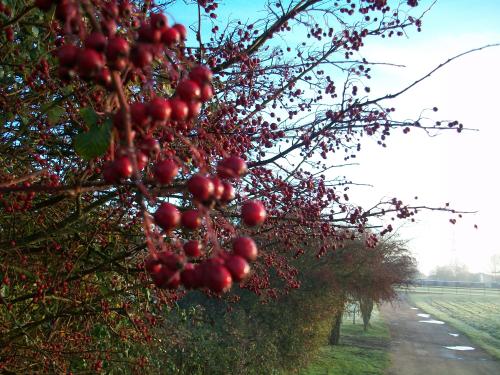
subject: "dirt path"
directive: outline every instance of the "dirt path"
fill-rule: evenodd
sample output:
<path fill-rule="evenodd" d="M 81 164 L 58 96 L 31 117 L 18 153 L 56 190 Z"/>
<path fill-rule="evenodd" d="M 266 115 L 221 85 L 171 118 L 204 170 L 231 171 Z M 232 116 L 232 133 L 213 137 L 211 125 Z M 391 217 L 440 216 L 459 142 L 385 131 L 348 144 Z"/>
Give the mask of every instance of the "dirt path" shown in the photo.
<path fill-rule="evenodd" d="M 460 334 L 456 336 L 450 335 L 460 333 L 446 324 L 418 322 L 435 319 L 431 316 L 417 316 L 426 312 L 411 307 L 408 302 L 403 300 L 393 305 L 387 304 L 383 305 L 381 309 L 382 316 L 389 326 L 391 337 L 390 353 L 391 365 L 386 375 L 493 375 L 500 374 L 500 362 L 496 361 L 488 354 L 471 343 L 469 339 Z M 447 349 L 447 346 L 455 346 L 474 347 L 476 350 L 462 351 Z"/>

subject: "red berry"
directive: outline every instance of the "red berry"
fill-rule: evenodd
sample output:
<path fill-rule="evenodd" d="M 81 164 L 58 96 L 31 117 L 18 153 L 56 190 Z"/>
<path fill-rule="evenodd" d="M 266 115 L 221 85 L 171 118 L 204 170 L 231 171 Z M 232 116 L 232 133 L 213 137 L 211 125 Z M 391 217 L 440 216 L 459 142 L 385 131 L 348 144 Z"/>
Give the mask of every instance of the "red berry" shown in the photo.
<path fill-rule="evenodd" d="M 212 291 L 216 293 L 224 292 L 230 289 L 232 284 L 232 278 L 230 273 L 226 267 L 222 265 L 210 263 L 203 267 L 204 277 L 204 284 Z"/>
<path fill-rule="evenodd" d="M 123 179 L 127 178 L 131 176 L 133 171 L 132 164 L 130 160 L 127 155 L 125 155 L 118 157 L 113 163 L 113 167 L 115 170 L 116 175 L 121 179 L 123 178 Z"/>
<path fill-rule="evenodd" d="M 148 109 L 150 115 L 154 121 L 160 121 L 162 122 L 168 120 L 171 116 L 173 109 L 170 102 L 165 99 L 160 97 L 156 97 L 149 102 Z"/>
<path fill-rule="evenodd" d="M 76 64 L 79 52 L 79 48 L 71 44 L 67 44 L 60 47 L 57 52 L 57 55 L 60 65 L 70 68 L 74 67 Z"/>
<path fill-rule="evenodd" d="M 107 39 L 104 34 L 103 34 L 99 32 L 92 32 L 91 34 L 87 36 L 84 42 L 84 46 L 87 48 L 93 49 L 99 52 L 104 52 L 105 49 L 107 44 Z"/>
<path fill-rule="evenodd" d="M 168 23 L 167 18 L 164 14 L 160 13 L 152 13 L 150 17 L 150 23 L 152 28 L 156 30 L 162 30 L 168 27 Z"/>
<path fill-rule="evenodd" d="M 242 219 L 245 224 L 250 226 L 254 226 L 262 224 L 265 220 L 267 215 L 263 203 L 259 201 L 255 200 L 251 200 L 245 202 L 242 207 Z"/>
<path fill-rule="evenodd" d="M 191 177 L 187 184 L 189 192 L 191 193 L 196 200 L 203 202 L 209 200 L 213 194 L 214 190 L 214 186 L 212 181 L 208 178 L 204 176 L 200 175 L 195 175 Z"/>
<path fill-rule="evenodd" d="M 140 146 L 139 146 L 141 150 L 142 151 L 150 157 L 155 155 L 159 153 L 160 149 L 160 147 L 159 142 L 155 139 L 151 137 L 147 136 L 149 137 L 144 138 L 140 144 Z"/>
<path fill-rule="evenodd" d="M 222 181 L 217 177 L 212 177 L 211 180 L 214 186 L 213 198 L 217 200 L 220 200 L 222 197 L 224 193 L 224 185 Z"/>
<path fill-rule="evenodd" d="M 147 124 L 149 120 L 148 106 L 145 104 L 141 102 L 135 102 L 130 105 L 130 111 L 132 122 L 135 125 L 140 128 L 144 128 Z"/>
<path fill-rule="evenodd" d="M 153 60 L 153 55 L 148 45 L 140 43 L 132 49 L 131 54 L 131 60 L 134 65 L 139 68 L 143 69 L 151 64 Z"/>
<path fill-rule="evenodd" d="M 173 205 L 169 203 L 162 203 L 159 208 L 154 215 L 155 223 L 165 230 L 171 230 L 175 228 L 179 225 L 180 221 L 180 213 L 178 209 Z"/>
<path fill-rule="evenodd" d="M 211 82 L 212 80 L 212 73 L 210 69 L 208 67 L 200 65 L 192 69 L 190 73 L 189 74 L 189 78 L 195 81 L 200 85 Z"/>
<path fill-rule="evenodd" d="M 162 33 L 161 38 L 161 42 L 165 44 L 166 46 L 171 47 L 175 46 L 179 43 L 181 38 L 180 34 L 178 30 L 174 28 L 166 28 Z"/>
<path fill-rule="evenodd" d="M 56 8 L 55 13 L 57 19 L 63 22 L 69 21 L 77 16 L 78 12 L 78 9 L 74 3 L 70 0 L 60 0 L 57 4 Z"/>
<path fill-rule="evenodd" d="M 154 29 L 149 23 L 143 23 L 140 27 L 138 31 L 138 37 L 139 41 L 149 43 L 159 43 L 162 37 L 162 31 L 158 29 Z"/>
<path fill-rule="evenodd" d="M 175 254 L 169 251 L 162 251 L 157 254 L 160 262 L 165 266 L 170 269 L 175 270 L 181 269 L 185 263 L 186 259 L 183 255 Z"/>
<path fill-rule="evenodd" d="M 104 60 L 102 55 L 92 49 L 84 49 L 79 51 L 77 58 L 78 71 L 82 78 L 91 78 L 98 74 L 100 70 L 104 67 Z"/>
<path fill-rule="evenodd" d="M 184 267 L 183 271 L 181 273 L 181 282 L 186 289 L 193 289 L 202 286 L 202 279 L 200 271 L 198 267 L 191 263 L 187 263 Z"/>
<path fill-rule="evenodd" d="M 184 100 L 189 102 L 190 101 L 197 100 L 200 98 L 201 94 L 201 89 L 200 87 L 195 81 L 191 80 L 183 80 L 178 84 L 177 89 L 176 91 L 179 97 Z"/>
<path fill-rule="evenodd" d="M 182 100 L 177 98 L 175 98 L 170 101 L 172 112 L 171 116 L 173 120 L 178 121 L 182 121 L 186 120 L 189 114 L 189 110 L 188 106 L 185 101 Z"/>
<path fill-rule="evenodd" d="M 201 218 L 198 210 L 193 209 L 189 209 L 191 210 L 184 211 L 181 216 L 181 225 L 186 228 L 189 229 L 193 230 L 198 229 L 201 225 Z"/>
<path fill-rule="evenodd" d="M 252 238 L 248 237 L 239 237 L 234 240 L 233 245 L 233 250 L 234 254 L 244 258 L 249 261 L 256 261 L 258 253 L 257 247 L 255 243 Z"/>
<path fill-rule="evenodd" d="M 231 183 L 230 183 L 226 181 L 223 182 L 224 190 L 224 191 L 220 199 L 222 203 L 223 202 L 225 203 L 229 202 L 235 198 L 235 192 L 234 188 Z"/>
<path fill-rule="evenodd" d="M 213 96 L 214 95 L 212 86 L 209 84 L 204 84 L 201 88 L 200 100 L 203 102 L 205 102 L 211 99 Z"/>
<path fill-rule="evenodd" d="M 111 90 L 113 86 L 111 74 L 108 68 L 105 67 L 101 69 L 97 75 L 96 80 L 97 83 L 110 90 Z"/>
<path fill-rule="evenodd" d="M 170 269 L 166 267 L 162 267 L 158 272 L 151 274 L 153 280 L 156 286 L 161 288 L 176 289 L 180 284 L 180 272 Z"/>
<path fill-rule="evenodd" d="M 247 171 L 247 166 L 245 161 L 241 157 L 235 156 L 231 156 L 220 161 L 217 170 L 218 175 L 223 178 L 235 178 L 243 176 Z"/>
<path fill-rule="evenodd" d="M 154 169 L 154 175 L 157 182 L 164 185 L 172 183 L 172 182 L 177 175 L 179 168 L 176 162 L 171 159 L 167 159 L 161 161 L 157 163 Z"/>
<path fill-rule="evenodd" d="M 191 119 L 198 117 L 201 111 L 201 102 L 197 101 L 193 101 L 188 103 L 188 118 Z"/>
<path fill-rule="evenodd" d="M 225 262 L 225 266 L 231 274 L 233 280 L 237 281 L 241 281 L 248 275 L 250 271 L 250 267 L 247 261 L 243 257 L 236 255 L 228 257 Z"/>
<path fill-rule="evenodd" d="M 109 61 L 114 62 L 120 59 L 128 57 L 130 52 L 130 46 L 127 40 L 123 38 L 119 37 L 114 37 L 109 40 L 106 52 L 106 55 Z"/>
<path fill-rule="evenodd" d="M 117 29 L 117 25 L 115 21 L 111 19 L 107 20 L 102 20 L 101 23 L 102 32 L 107 36 L 109 37 L 113 37 L 116 33 Z"/>
<path fill-rule="evenodd" d="M 198 257 L 202 255 L 202 246 L 200 242 L 196 240 L 190 240 L 183 245 L 183 248 L 186 255 L 190 257 Z"/>
<path fill-rule="evenodd" d="M 181 40 L 186 40 L 187 38 L 187 30 L 185 26 L 181 24 L 175 24 L 171 27 L 177 30 L 179 32 Z"/>
<path fill-rule="evenodd" d="M 149 160 L 147 155 L 141 151 L 137 151 L 136 154 L 137 167 L 139 171 L 142 171 L 146 166 Z"/>
<path fill-rule="evenodd" d="M 161 267 L 161 264 L 159 259 L 157 255 L 153 255 L 149 255 L 145 260 L 144 266 L 145 270 L 151 274 L 159 271 Z"/>

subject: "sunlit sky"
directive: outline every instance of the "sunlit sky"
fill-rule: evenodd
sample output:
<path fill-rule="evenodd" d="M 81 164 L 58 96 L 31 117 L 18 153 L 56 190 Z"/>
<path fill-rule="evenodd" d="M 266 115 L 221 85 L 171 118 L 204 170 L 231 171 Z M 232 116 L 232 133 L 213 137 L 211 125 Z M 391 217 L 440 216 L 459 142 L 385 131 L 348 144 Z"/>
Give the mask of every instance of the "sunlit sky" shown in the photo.
<path fill-rule="evenodd" d="M 366 141 L 356 160 L 359 164 L 341 172 L 356 182 L 370 184 L 374 187 L 359 187 L 352 189 L 350 194 L 357 204 L 372 205 L 382 198 L 395 196 L 413 203 L 413 197 L 419 196 L 417 203 L 432 206 L 441 206 L 448 201 L 455 209 L 478 212 L 466 216 L 455 225 L 449 223 L 450 214 L 434 212 L 419 214 L 415 224 L 400 222 L 400 238 L 409 240 L 409 246 L 418 261 L 420 270 L 427 274 L 436 266 L 458 262 L 466 265 L 474 272 L 490 272 L 490 256 L 500 252 L 500 226 L 496 215 L 500 212 L 500 179 L 496 163 L 500 160 L 500 76 L 500 47 L 494 47 L 460 58 L 434 74 L 430 78 L 388 105 L 396 107 L 395 119 L 417 118 L 423 109 L 440 108 L 437 113 L 429 112 L 429 117 L 436 119 L 459 120 L 466 127 L 480 130 L 460 133 L 446 132 L 432 138 L 424 133 L 413 130 L 407 135 L 397 132 L 391 136 L 385 149 Z M 411 31 L 408 38 L 397 38 L 393 40 L 371 40 L 360 52 L 367 60 L 403 64 L 405 68 L 379 66 L 372 68 L 372 95 L 395 92 L 427 73 L 440 63 L 455 55 L 480 46 L 500 42 L 500 0 L 438 0 L 424 19 L 422 32 Z M 265 1 L 221 0 L 219 16 L 252 20 L 263 15 L 258 13 Z M 189 16 L 180 14 L 172 9 L 177 21 L 189 23 Z M 430 0 L 420 1 L 423 8 L 432 4 Z"/>

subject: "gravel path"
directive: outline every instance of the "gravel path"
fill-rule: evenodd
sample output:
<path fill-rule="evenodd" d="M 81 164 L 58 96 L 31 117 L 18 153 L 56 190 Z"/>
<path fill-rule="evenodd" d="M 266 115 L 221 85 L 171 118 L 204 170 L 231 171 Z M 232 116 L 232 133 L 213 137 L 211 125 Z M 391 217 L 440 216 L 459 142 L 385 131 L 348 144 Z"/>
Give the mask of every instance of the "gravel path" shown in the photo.
<path fill-rule="evenodd" d="M 442 322 L 437 321 L 423 311 L 411 306 L 407 301 L 403 300 L 392 305 L 388 304 L 383 305 L 381 309 L 382 316 L 389 326 L 391 337 L 390 353 L 391 365 L 386 375 L 500 375 L 500 363 L 481 349 L 472 344 L 469 339 Z M 460 347 L 457 349 L 465 349 L 462 347 L 473 347 L 475 350 L 454 350 L 445 347 Z"/>

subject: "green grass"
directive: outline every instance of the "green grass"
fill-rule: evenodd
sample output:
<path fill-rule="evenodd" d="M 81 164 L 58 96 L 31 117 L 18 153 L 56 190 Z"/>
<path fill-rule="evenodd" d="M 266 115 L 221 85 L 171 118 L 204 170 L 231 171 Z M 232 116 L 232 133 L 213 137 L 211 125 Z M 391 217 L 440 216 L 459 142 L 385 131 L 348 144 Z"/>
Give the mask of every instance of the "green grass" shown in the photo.
<path fill-rule="evenodd" d="M 389 332 L 386 325 L 380 317 L 377 310 L 374 310 L 371 321 L 371 327 L 364 333 L 361 319 L 357 318 L 356 324 L 352 324 L 352 320 L 345 319 L 341 329 L 341 334 L 340 345 L 336 346 L 327 346 L 323 347 L 317 359 L 305 370 L 299 372 L 300 375 L 382 375 L 389 364 L 387 349 L 389 338 Z"/>
<path fill-rule="evenodd" d="M 412 292 L 408 294 L 411 301 L 418 307 L 437 318 L 446 322 L 456 329 L 470 338 L 472 342 L 481 347 L 500 360 L 500 294 L 492 295 L 493 294 L 482 295 L 468 295 L 452 293 L 425 293 L 421 292 Z"/>

